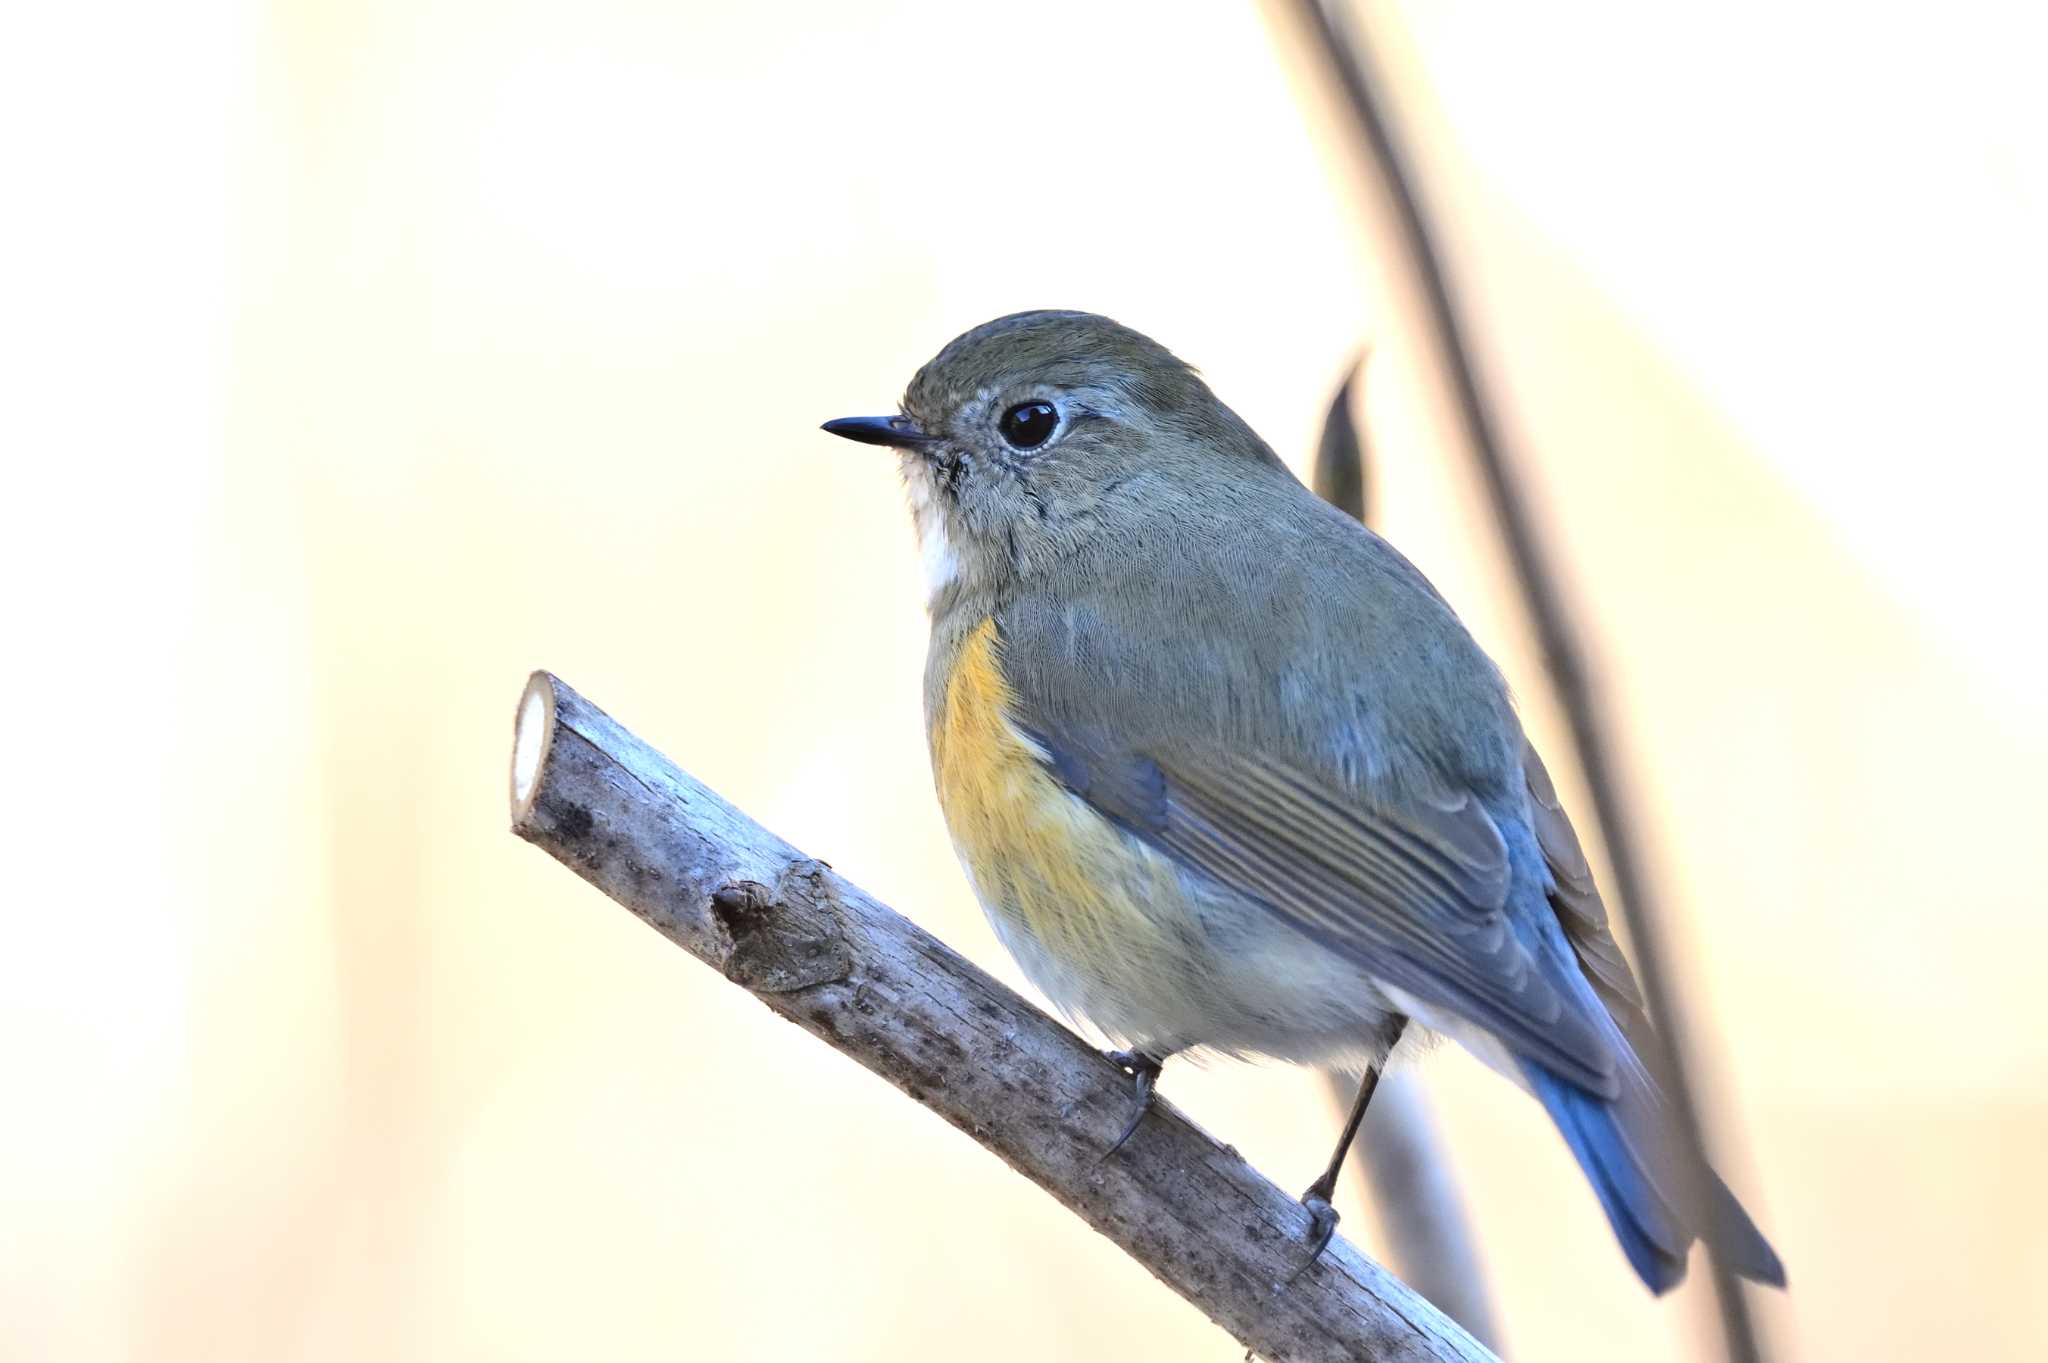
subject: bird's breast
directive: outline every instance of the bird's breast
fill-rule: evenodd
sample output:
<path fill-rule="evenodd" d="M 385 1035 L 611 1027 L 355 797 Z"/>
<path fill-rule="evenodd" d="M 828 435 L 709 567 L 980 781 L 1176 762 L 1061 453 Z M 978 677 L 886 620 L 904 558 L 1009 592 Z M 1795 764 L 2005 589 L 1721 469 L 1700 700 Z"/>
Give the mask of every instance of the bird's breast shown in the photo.
<path fill-rule="evenodd" d="M 1134 967 L 1188 952 L 1175 938 L 1189 934 L 1178 875 L 1166 859 L 1121 831 L 1053 779 L 1036 747 L 1009 720 L 1013 692 L 1003 676 L 996 623 L 989 618 L 967 634 L 941 690 L 930 733 L 935 785 L 950 834 L 975 890 L 1002 939 L 1035 983 L 1058 1003 L 1114 1028 L 1117 1006 L 1104 994 L 1131 991 Z"/>

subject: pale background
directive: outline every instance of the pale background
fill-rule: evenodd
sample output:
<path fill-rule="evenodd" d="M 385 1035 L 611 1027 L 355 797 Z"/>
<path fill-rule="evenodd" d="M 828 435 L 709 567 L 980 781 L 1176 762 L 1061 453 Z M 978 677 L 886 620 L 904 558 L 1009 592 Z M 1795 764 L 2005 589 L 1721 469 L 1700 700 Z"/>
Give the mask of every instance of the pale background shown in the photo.
<path fill-rule="evenodd" d="M 70 6 L 0 20 L 7 640 L 6 951 L 0 958 L 0 1357 L 27 1359 L 1235 1359 L 1225 1336 L 969 1141 L 704 971 L 504 828 L 509 718 L 528 669 L 547 665 L 785 836 L 1014 981 L 955 868 L 930 799 L 918 708 L 923 626 L 914 546 L 886 456 L 817 434 L 820 419 L 887 409 L 916 365 L 959 329 L 1024 306 L 1103 310 L 1174 346 L 1298 466 L 1348 353 L 1376 346 L 1367 410 L 1388 528 L 1506 662 L 1538 734 L 1563 751 L 1383 227 L 1312 72 L 1257 8 L 1226 4 L 384 3 Z M 1681 25 L 1648 9 L 1417 3 L 1372 9 L 1484 346 L 1592 624 L 1641 769 L 1721 1130 L 1746 1153 L 1725 1170 L 1784 1252 L 1794 1290 L 1759 1300 L 1786 1357 L 2032 1359 L 2048 1334 L 2048 1030 L 2043 1024 L 2042 376 L 2048 195 L 2036 34 L 2010 8 L 1720 7 Z M 1426 1073 L 1478 1224 L 1511 1352 L 1527 1360 L 1697 1357 L 1704 1291 L 1653 1303 L 1630 1277 L 1582 1180 L 1534 1107 L 1459 1055 Z M 1286 1187 L 1308 1182 L 1337 1124 L 1313 1078 L 1279 1069 L 1171 1070 L 1167 1092 Z M 1376 1229 L 1349 1188 L 1345 1230 L 1370 1248 Z"/>

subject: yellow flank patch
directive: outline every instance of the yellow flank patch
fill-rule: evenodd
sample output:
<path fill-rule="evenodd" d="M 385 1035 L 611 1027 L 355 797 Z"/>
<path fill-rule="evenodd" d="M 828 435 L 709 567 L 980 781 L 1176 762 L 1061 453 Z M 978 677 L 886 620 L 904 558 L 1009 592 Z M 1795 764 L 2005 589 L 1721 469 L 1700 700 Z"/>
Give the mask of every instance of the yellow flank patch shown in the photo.
<path fill-rule="evenodd" d="M 991 618 L 975 629 L 960 649 L 931 738 L 937 791 L 953 839 L 999 931 L 1023 930 L 1070 987 L 1106 984 L 1134 962 L 1155 958 L 1169 944 L 1157 914 L 1180 901 L 1181 891 L 1164 859 L 1134 843 L 1050 776 L 1036 751 L 1007 718 L 1014 694 L 1001 673 L 996 625 Z M 1048 980 L 1036 981 L 1056 997 L 1071 992 Z"/>

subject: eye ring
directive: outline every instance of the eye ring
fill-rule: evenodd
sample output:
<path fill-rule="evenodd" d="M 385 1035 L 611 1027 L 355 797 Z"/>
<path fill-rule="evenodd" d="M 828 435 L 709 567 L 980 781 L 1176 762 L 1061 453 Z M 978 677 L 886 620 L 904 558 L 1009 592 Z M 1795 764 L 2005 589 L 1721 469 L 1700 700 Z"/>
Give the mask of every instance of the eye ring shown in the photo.
<path fill-rule="evenodd" d="M 1018 450 L 1029 450 L 1045 445 L 1059 425 L 1059 410 L 1049 401 L 1035 400 L 1014 405 L 1004 412 L 998 423 L 998 431 L 1007 443 Z"/>

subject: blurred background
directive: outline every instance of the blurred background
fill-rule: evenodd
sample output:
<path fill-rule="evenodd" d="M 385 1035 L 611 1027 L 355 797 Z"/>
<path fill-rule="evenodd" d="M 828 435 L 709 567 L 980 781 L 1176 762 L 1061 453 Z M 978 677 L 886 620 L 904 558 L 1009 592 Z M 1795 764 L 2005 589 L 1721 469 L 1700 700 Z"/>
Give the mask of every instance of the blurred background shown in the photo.
<path fill-rule="evenodd" d="M 817 433 L 821 419 L 888 409 L 915 367 L 955 332 L 1021 307 L 1085 307 L 1136 325 L 1182 354 L 1299 469 L 1350 355 L 1374 348 L 1363 408 L 1382 523 L 1503 662 L 1583 828 L 1590 822 L 1382 206 L 1366 191 L 1323 71 L 1277 11 L 1232 5 L 302 2 L 48 7 L 0 19 L 4 303 L 8 752 L 0 1001 L 0 1356 L 25 1359 L 1235 1359 L 1229 1339 L 976 1145 L 728 987 L 505 829 L 510 715 L 529 668 L 547 666 L 765 823 L 1018 984 L 957 871 L 931 797 L 918 699 L 925 631 L 916 550 L 888 457 Z M 2044 97 L 2023 7 L 1510 6 L 1418 1 L 1359 6 L 1465 291 L 1471 329 L 1566 565 L 1641 781 L 1716 1127 L 1742 1155 L 1723 1169 L 1785 1255 L 1793 1290 L 1757 1298 L 1768 1339 L 1788 1359 L 2038 1358 L 2048 1329 L 2048 1027 L 2042 1026 L 2043 662 Z M 1475 1222 L 1510 1355 L 1591 1360 L 1701 1357 L 1712 1327 L 1701 1282 L 1653 1302 L 1630 1276 L 1585 1185 L 1533 1104 L 1448 1050 L 1423 1075 Z M 1234 1065 L 1169 1071 L 1165 1092 L 1286 1188 L 1318 1172 L 1338 1119 L 1313 1075 Z M 1352 1184 L 1343 1230 L 1371 1251 L 1377 1227 Z"/>

